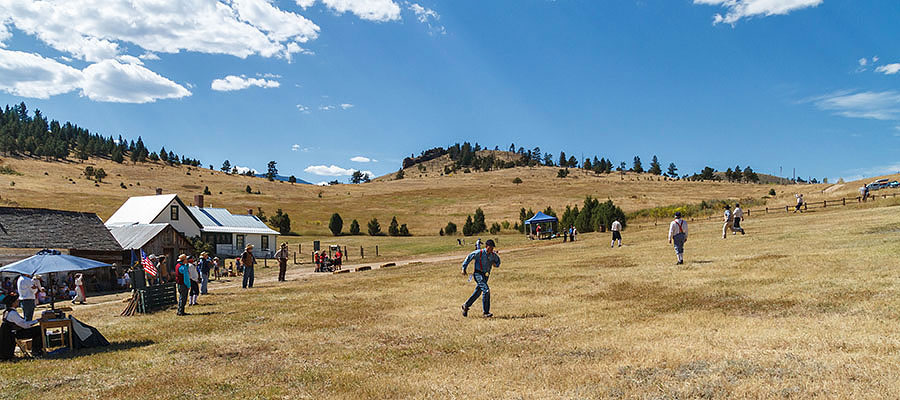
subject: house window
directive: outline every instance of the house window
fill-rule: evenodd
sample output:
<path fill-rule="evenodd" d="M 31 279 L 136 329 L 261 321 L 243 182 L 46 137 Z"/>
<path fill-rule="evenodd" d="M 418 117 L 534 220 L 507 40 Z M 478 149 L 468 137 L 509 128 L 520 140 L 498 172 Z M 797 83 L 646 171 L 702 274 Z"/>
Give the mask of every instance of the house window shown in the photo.
<path fill-rule="evenodd" d="M 261 235 L 261 248 L 265 250 L 268 250 L 269 248 L 269 238 L 267 235 L 263 235 L 262 237 Z"/>
<path fill-rule="evenodd" d="M 175 205 L 171 205 L 173 206 L 170 206 L 170 219 L 173 221 L 177 221 L 179 218 L 179 206 Z"/>
<path fill-rule="evenodd" d="M 243 235 L 236 235 L 236 248 L 239 249 L 243 249 L 245 246 L 245 236 Z"/>

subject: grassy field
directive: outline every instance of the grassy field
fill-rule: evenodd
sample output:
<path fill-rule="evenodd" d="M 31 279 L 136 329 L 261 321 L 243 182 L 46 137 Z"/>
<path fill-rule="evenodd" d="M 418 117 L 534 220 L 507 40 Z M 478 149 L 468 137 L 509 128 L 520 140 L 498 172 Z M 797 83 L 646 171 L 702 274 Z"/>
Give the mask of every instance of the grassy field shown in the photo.
<path fill-rule="evenodd" d="M 227 175 L 221 172 L 195 168 L 163 166 L 159 164 L 117 164 L 108 160 L 92 159 L 88 162 L 52 162 L 7 157 L 0 159 L 0 166 L 11 168 L 19 174 L 0 174 L 0 204 L 96 212 L 105 220 L 130 196 L 151 195 L 160 187 L 167 193 L 177 193 L 188 204 L 208 186 L 212 194 L 205 197 L 205 204 L 217 207 L 225 207 L 237 214 L 260 207 L 270 216 L 280 207 L 291 216 L 293 230 L 305 236 L 328 235 L 328 221 L 332 213 L 339 212 L 344 220 L 344 232 L 348 231 L 352 220 L 357 218 L 365 234 L 367 222 L 374 217 L 378 218 L 385 232 L 392 216 L 396 216 L 401 224 L 406 223 L 414 236 L 433 236 L 451 220 L 461 228 L 467 216 L 482 207 L 489 223 L 509 221 L 511 225 L 518 221 L 519 209 L 523 207 L 538 211 L 550 206 L 561 212 L 568 204 L 581 206 L 586 195 L 611 199 L 627 213 L 647 208 L 675 204 L 698 203 L 703 200 L 753 198 L 762 200 L 773 187 L 778 195 L 764 200 L 773 207 L 793 204 L 796 191 L 804 193 L 808 201 L 855 196 L 859 182 L 836 185 L 765 185 L 657 180 L 656 176 L 615 173 L 603 176 L 571 168 L 569 178 L 556 179 L 557 167 L 519 168 L 477 173 L 459 173 L 449 176 L 417 176 L 413 166 L 408 178 L 398 181 L 381 180 L 367 184 L 324 187 L 273 182 L 260 178 Z M 98 184 L 83 178 L 82 173 L 87 165 L 106 170 L 108 177 Z M 248 194 L 245 190 L 248 185 L 261 194 Z M 516 176 L 524 182 L 518 185 L 511 183 Z"/>
<path fill-rule="evenodd" d="M 747 235 L 721 239 L 721 223 L 693 222 L 686 248 L 686 265 L 677 266 L 664 226 L 626 231 L 624 248 L 610 249 L 607 235 L 587 234 L 577 243 L 516 243 L 500 250 L 504 265 L 491 276 L 494 319 L 480 318 L 480 301 L 465 319 L 458 310 L 473 288 L 459 272 L 458 262 L 427 263 L 367 272 L 299 279 L 282 284 L 264 283 L 251 291 L 223 288 L 204 298 L 188 317 L 176 317 L 172 311 L 137 317 L 117 317 L 121 303 L 77 308 L 72 314 L 100 329 L 114 345 L 100 352 L 78 352 L 70 358 L 0 364 L 1 398 L 502 398 L 891 398 L 900 392 L 900 324 L 900 291 L 894 259 L 900 249 L 897 201 L 889 199 L 861 207 L 837 208 L 799 214 L 780 214 L 746 220 Z"/>

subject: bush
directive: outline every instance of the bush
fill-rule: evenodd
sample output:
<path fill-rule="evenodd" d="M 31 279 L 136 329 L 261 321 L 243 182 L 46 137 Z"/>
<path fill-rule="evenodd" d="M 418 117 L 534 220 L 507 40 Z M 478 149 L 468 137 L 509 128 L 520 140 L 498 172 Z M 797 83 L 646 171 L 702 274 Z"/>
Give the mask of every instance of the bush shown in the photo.
<path fill-rule="evenodd" d="M 400 235 L 399 226 L 398 222 L 395 216 L 392 219 L 388 229 L 388 234 L 391 236 L 398 236 Z"/>
<path fill-rule="evenodd" d="M 249 184 L 245 188 L 246 193 L 250 194 L 251 192 L 252 194 L 252 189 Z"/>
<path fill-rule="evenodd" d="M 568 169 L 567 168 L 565 169 L 559 169 L 557 176 L 557 178 L 563 178 L 567 177 L 568 173 Z"/>
<path fill-rule="evenodd" d="M 205 186 L 203 193 L 205 195 L 210 195 L 212 194 L 208 186 Z"/>
<path fill-rule="evenodd" d="M 443 232 L 447 235 L 453 235 L 457 233 L 457 226 L 454 222 L 449 222 L 443 230 Z"/>
<path fill-rule="evenodd" d="M 291 222 L 288 213 L 283 213 L 282 209 L 278 208 L 273 216 L 268 218 L 269 224 L 278 229 L 281 234 L 285 235 L 291 233 Z"/>
<path fill-rule="evenodd" d="M 473 233 L 476 234 L 483 232 L 487 230 L 487 226 L 485 220 L 485 216 L 483 211 L 480 207 L 476 209 L 473 221 L 473 229 L 474 229 Z"/>
<path fill-rule="evenodd" d="M 513 179 L 512 183 L 516 184 L 517 185 L 523 183 L 522 179 L 518 177 L 517 177 Z"/>
<path fill-rule="evenodd" d="M 776 192 L 774 188 L 773 188 L 769 190 L 768 194 L 771 196 L 776 196 Z"/>
<path fill-rule="evenodd" d="M 353 219 L 350 226 L 350 234 L 353 235 L 359 235 L 360 233 L 360 227 L 358 221 L 355 219 Z"/>
<path fill-rule="evenodd" d="M 338 213 L 334 213 L 331 217 L 329 223 L 329 228 L 334 236 L 340 236 L 342 231 L 343 223 L 342 219 Z"/>
<path fill-rule="evenodd" d="M 96 178 L 97 182 L 102 182 L 103 178 L 107 177 L 107 173 L 105 172 L 103 168 L 100 168 L 95 171 L 94 172 L 94 177 Z"/>
<path fill-rule="evenodd" d="M 371 236 L 378 236 L 382 235 L 382 234 L 379 222 L 378 222 L 377 218 L 374 218 L 368 222 L 368 234 Z"/>
<path fill-rule="evenodd" d="M 400 236 L 411 236 L 411 235 L 408 229 L 407 224 L 402 224 L 400 227 L 399 232 Z"/>
<path fill-rule="evenodd" d="M 439 232 L 439 236 L 445 236 L 444 230 L 442 227 Z"/>
<path fill-rule="evenodd" d="M 395 177 L 395 180 L 399 180 L 404 179 L 405 175 L 405 173 L 403 169 L 402 168 L 396 173 Z"/>
<path fill-rule="evenodd" d="M 501 231 L 501 227 L 499 223 L 495 222 L 491 225 L 489 232 L 492 234 L 497 234 Z"/>
<path fill-rule="evenodd" d="M 83 173 L 87 179 L 92 179 L 94 175 L 95 171 L 93 167 L 91 166 L 86 166 Z"/>

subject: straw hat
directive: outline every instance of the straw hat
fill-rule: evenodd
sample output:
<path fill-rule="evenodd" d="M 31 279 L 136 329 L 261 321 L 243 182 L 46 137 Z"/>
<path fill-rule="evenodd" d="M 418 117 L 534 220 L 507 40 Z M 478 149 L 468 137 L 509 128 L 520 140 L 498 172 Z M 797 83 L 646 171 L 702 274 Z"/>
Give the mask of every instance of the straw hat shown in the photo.
<path fill-rule="evenodd" d="M 182 261 L 187 259 L 187 256 L 184 254 L 180 254 L 177 259 L 178 261 Z"/>
<path fill-rule="evenodd" d="M 254 248 L 254 245 L 252 244 L 248 244 L 245 249 L 246 250 L 248 250 Z"/>

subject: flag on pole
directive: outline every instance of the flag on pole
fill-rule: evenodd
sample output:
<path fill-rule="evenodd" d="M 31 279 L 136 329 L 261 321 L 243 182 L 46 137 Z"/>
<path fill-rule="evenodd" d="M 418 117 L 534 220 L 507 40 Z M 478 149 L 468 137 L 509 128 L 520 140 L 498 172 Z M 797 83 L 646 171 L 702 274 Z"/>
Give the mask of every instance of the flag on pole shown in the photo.
<path fill-rule="evenodd" d="M 146 273 L 156 278 L 158 272 L 153 263 L 147 256 L 143 250 L 141 250 L 141 263 Z"/>

